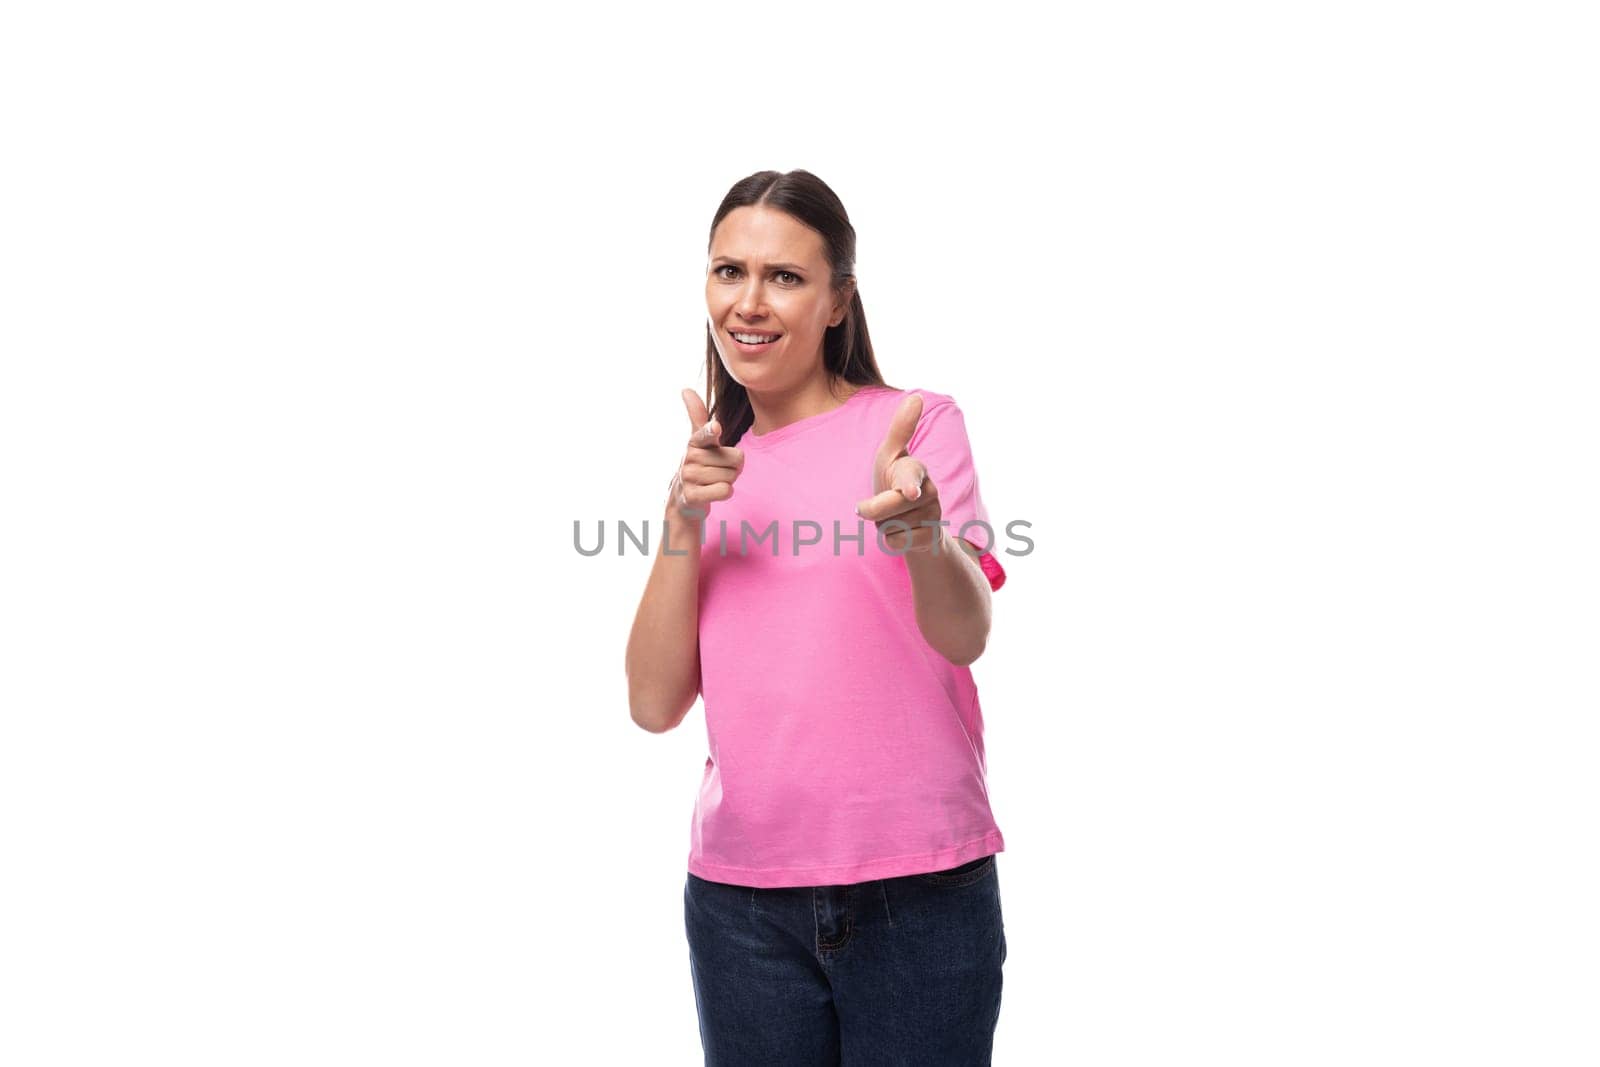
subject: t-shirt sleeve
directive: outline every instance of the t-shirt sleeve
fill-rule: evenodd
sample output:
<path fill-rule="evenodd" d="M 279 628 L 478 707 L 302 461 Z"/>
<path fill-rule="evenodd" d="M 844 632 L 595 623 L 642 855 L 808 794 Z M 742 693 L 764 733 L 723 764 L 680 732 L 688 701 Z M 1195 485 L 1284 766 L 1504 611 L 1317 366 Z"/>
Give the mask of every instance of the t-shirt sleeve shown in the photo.
<path fill-rule="evenodd" d="M 998 590 L 1005 580 L 1005 571 L 992 552 L 996 536 L 980 494 L 978 478 L 962 412 L 953 400 L 946 398 L 935 399 L 922 393 L 925 406 L 907 447 L 909 454 L 923 463 L 938 492 L 942 518 L 950 535 L 968 540 L 981 552 L 978 561 L 989 581 L 992 590 Z"/>

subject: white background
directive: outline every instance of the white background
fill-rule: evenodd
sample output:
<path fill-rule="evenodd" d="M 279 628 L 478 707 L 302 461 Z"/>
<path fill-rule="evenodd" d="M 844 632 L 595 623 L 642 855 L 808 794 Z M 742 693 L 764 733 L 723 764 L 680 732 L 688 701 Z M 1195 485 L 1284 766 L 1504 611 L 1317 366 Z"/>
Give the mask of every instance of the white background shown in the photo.
<path fill-rule="evenodd" d="M 1009 954 L 996 1064 L 1594 1064 L 1599 1056 L 1596 688 L 1597 41 L 1572 4 L 1118 4 L 1070 9 L 730 5 L 651 8 L 320 4 L 8 5 L 0 21 L 0 540 L 0 1059 L 11 1065 L 700 1063 L 680 896 L 705 739 L 701 710 L 659 737 L 630 723 L 622 655 L 649 559 L 575 553 L 572 522 L 655 518 L 687 432 L 679 389 L 703 386 L 704 258 L 709 219 L 726 188 L 753 170 L 807 168 L 833 185 L 859 230 L 859 282 L 881 367 L 892 384 L 949 392 L 962 405 L 991 514 L 1033 523 L 1034 554 L 1009 560 L 989 648 L 979 663 Z"/>

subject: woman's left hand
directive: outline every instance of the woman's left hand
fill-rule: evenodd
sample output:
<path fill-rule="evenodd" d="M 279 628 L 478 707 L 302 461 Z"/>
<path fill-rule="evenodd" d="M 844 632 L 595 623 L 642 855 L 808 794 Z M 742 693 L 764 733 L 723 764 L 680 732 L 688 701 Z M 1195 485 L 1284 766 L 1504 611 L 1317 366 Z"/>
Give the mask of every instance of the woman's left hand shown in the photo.
<path fill-rule="evenodd" d="M 886 434 L 873 460 L 873 485 L 875 495 L 856 504 L 856 512 L 879 527 L 882 544 L 894 553 L 935 551 L 943 536 L 943 529 L 938 524 L 942 514 L 937 489 L 922 463 L 908 453 L 907 446 L 915 430 L 922 411 L 922 397 L 914 393 L 908 395 L 896 410 Z"/>

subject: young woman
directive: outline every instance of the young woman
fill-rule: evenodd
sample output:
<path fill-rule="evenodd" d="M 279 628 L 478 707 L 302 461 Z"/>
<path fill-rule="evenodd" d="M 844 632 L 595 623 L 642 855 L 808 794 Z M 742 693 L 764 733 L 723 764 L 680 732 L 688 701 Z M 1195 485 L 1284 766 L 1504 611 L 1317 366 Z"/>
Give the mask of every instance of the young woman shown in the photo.
<path fill-rule="evenodd" d="M 969 666 L 986 647 L 993 591 L 1003 583 L 960 409 L 947 394 L 888 387 L 876 365 L 854 276 L 855 232 L 834 192 L 813 174 L 761 171 L 733 185 L 711 221 L 707 282 L 707 407 L 692 389 L 682 393 L 692 431 L 666 503 L 665 530 L 626 650 L 631 715 L 645 730 L 671 730 L 703 696 L 710 750 L 693 818 L 683 903 L 700 1034 L 707 1064 L 988 1063 L 1000 1004 L 1005 943 L 995 855 L 1005 846 L 988 804 L 981 710 Z"/>

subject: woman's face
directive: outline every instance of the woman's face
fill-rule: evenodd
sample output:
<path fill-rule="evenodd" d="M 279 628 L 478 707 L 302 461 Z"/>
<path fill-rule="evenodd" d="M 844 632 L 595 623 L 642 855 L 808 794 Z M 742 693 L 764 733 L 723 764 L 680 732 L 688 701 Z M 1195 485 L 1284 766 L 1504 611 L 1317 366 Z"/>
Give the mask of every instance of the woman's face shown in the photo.
<path fill-rule="evenodd" d="M 831 275 L 820 235 L 787 213 L 758 205 L 735 208 L 717 225 L 710 248 L 706 289 L 709 327 L 724 365 L 733 379 L 752 391 L 776 391 L 798 387 L 821 369 L 823 337 L 827 328 L 842 321 L 847 306 L 830 287 Z M 735 336 L 748 333 L 777 339 L 752 345 Z"/>

